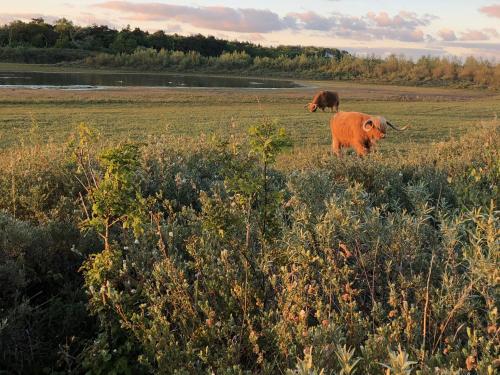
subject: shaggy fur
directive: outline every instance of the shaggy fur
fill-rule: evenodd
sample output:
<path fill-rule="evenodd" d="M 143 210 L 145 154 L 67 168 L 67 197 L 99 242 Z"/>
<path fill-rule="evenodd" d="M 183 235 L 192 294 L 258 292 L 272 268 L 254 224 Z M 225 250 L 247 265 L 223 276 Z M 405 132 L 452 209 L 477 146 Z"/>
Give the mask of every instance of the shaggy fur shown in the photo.
<path fill-rule="evenodd" d="M 340 112 L 333 116 L 330 121 L 330 125 L 332 137 L 332 151 L 335 155 L 340 156 L 342 148 L 352 147 L 360 157 L 369 153 L 379 139 L 385 138 L 387 127 L 389 126 L 397 130 L 405 130 L 406 128 L 399 129 L 390 124 L 384 117 L 376 116 L 372 116 L 367 114 L 356 112 Z"/>
<path fill-rule="evenodd" d="M 331 112 L 333 113 L 333 109 L 335 106 L 335 111 L 338 112 L 339 104 L 340 104 L 339 97 L 338 93 L 329 91 L 321 91 L 315 95 L 311 103 L 308 103 L 307 107 L 310 112 L 315 112 L 319 108 L 324 112 L 325 108 L 331 108 Z"/>

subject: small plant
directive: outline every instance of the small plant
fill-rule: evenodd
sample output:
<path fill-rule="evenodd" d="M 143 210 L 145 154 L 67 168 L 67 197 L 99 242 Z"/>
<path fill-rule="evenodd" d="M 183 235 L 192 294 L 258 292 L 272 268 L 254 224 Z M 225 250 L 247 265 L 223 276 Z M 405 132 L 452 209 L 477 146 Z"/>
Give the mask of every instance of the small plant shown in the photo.
<path fill-rule="evenodd" d="M 352 375 L 356 373 L 356 367 L 361 358 L 354 358 L 355 348 L 347 349 L 347 345 L 340 346 L 338 344 L 335 352 L 337 356 L 339 363 L 340 367 L 340 371 L 339 375 Z"/>
<path fill-rule="evenodd" d="M 314 366 L 313 361 L 313 346 L 304 350 L 304 358 L 297 360 L 296 368 L 292 370 L 287 370 L 286 375 L 324 375 L 325 373 L 324 369 L 318 369 Z"/>
<path fill-rule="evenodd" d="M 400 345 L 398 347 L 398 352 L 389 350 L 389 363 L 381 365 L 387 369 L 387 375 L 409 375 L 413 372 L 413 367 L 417 362 L 409 360 L 408 354 L 402 349 Z"/>
<path fill-rule="evenodd" d="M 116 148 L 107 150 L 102 153 L 100 159 L 105 170 L 104 175 L 101 179 L 94 171 L 89 171 L 93 185 L 88 187 L 88 199 L 91 205 L 91 212 L 82 223 L 83 228 L 94 228 L 104 241 L 104 249 L 108 250 L 110 246 L 110 230 L 117 224 L 121 224 L 124 229 L 131 228 L 137 237 L 142 231 L 142 225 L 145 214 L 145 201 L 141 196 L 137 171 L 139 164 L 139 150 L 137 145 L 131 144 L 125 144 Z M 86 207 L 83 208 L 87 212 Z"/>

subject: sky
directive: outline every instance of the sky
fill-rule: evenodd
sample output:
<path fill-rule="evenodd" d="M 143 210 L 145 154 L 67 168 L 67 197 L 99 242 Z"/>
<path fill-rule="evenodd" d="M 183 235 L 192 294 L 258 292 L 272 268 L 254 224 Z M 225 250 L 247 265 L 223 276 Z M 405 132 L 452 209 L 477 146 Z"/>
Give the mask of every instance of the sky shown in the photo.
<path fill-rule="evenodd" d="M 200 33 L 233 40 L 248 41 L 265 45 L 289 44 L 340 48 L 361 56 L 374 54 L 383 57 L 391 53 L 402 54 L 414 58 L 424 55 L 465 57 L 470 55 L 500 62 L 500 1 L 496 0 L 337 0 L 280 1 L 270 0 L 193 0 L 189 1 L 169 0 L 77 0 L 0 0 L 0 24 L 16 19 L 28 20 L 35 17 L 42 17 L 49 21 L 64 17 L 80 25 L 103 24 L 119 29 L 127 26 L 138 27 L 154 32 L 158 30 L 185 35 Z"/>

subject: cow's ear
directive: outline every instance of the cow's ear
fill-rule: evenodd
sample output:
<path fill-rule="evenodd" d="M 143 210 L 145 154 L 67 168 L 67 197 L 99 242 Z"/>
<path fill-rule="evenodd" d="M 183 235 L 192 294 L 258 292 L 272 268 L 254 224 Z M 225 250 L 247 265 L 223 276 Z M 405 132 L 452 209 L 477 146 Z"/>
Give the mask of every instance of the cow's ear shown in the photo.
<path fill-rule="evenodd" d="M 368 132 L 369 131 L 374 127 L 374 123 L 373 119 L 369 118 L 371 119 L 366 120 L 363 124 L 363 130 Z"/>

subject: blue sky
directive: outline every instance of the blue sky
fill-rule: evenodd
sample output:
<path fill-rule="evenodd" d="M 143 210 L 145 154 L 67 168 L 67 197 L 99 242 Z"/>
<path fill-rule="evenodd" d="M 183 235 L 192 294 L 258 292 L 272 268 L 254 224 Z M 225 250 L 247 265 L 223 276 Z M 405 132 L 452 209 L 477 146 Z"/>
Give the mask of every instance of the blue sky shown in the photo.
<path fill-rule="evenodd" d="M 424 55 L 455 55 L 461 57 L 469 55 L 500 60 L 500 0 L 430 0 L 408 1 L 384 0 L 375 1 L 361 0 L 310 0 L 306 2 L 259 0 L 247 1 L 225 0 L 122 0 L 118 1 L 102 0 L 18 0 L 14 2 L 1 0 L 0 5 L 0 24 L 15 19 L 27 19 L 41 16 L 49 20 L 65 17 L 73 20 L 78 24 L 106 24 L 119 29 L 128 24 L 152 31 L 161 30 L 187 35 L 198 32 L 224 38 L 252 41 L 266 45 L 295 44 L 342 48 L 361 55 L 373 53 L 380 56 L 392 53 L 401 53 L 413 57 Z"/>

